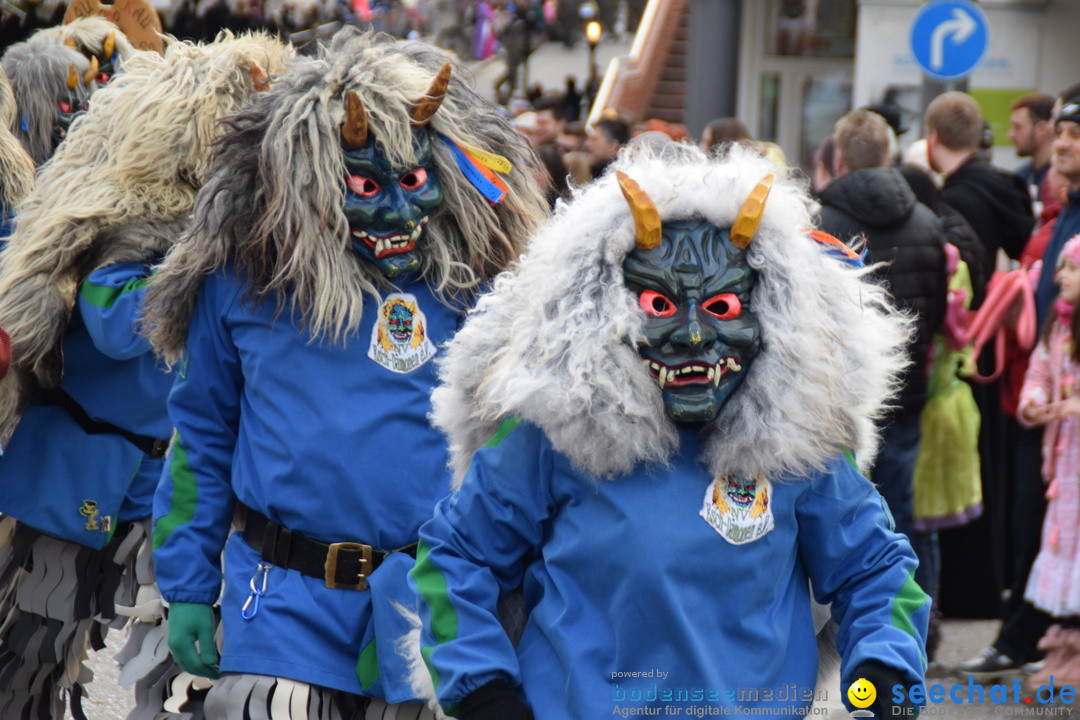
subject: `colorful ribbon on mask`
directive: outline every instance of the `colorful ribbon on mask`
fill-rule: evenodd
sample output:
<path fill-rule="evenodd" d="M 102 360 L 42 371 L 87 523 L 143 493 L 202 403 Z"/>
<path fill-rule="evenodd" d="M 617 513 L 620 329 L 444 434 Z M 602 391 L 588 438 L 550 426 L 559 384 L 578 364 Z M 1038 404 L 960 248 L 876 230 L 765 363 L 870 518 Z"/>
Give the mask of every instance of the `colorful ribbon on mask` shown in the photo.
<path fill-rule="evenodd" d="M 820 230 L 808 230 L 807 233 L 810 238 L 824 246 L 831 255 L 850 265 L 857 267 L 863 267 L 865 258 L 865 247 L 862 254 L 857 253 L 848 246 L 831 235 Z"/>
<path fill-rule="evenodd" d="M 497 176 L 496 172 L 507 174 L 513 169 L 510 161 L 501 156 L 458 144 L 439 132 L 437 137 L 446 143 L 453 154 L 458 168 L 472 185 L 494 205 L 502 201 L 508 191 L 508 187 L 502 179 Z"/>

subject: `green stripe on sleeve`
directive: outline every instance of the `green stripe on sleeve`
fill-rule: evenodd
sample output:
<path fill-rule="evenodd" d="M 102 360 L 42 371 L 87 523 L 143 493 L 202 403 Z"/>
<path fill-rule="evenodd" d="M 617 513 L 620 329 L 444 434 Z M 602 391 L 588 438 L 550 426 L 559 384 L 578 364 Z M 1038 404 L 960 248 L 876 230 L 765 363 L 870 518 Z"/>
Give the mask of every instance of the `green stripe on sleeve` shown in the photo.
<path fill-rule="evenodd" d="M 436 642 L 442 643 L 455 639 L 458 633 L 458 616 L 449 598 L 445 576 L 427 559 L 430 549 L 423 540 L 418 542 L 416 563 L 411 574 L 420 594 L 431 608 L 431 629 Z"/>
<path fill-rule="evenodd" d="M 104 286 L 95 284 L 85 280 L 80 287 L 80 294 L 82 298 L 94 306 L 106 308 L 111 308 L 122 295 L 145 287 L 150 278 L 132 278 L 120 288 Z"/>
<path fill-rule="evenodd" d="M 172 489 L 169 512 L 155 523 L 153 535 L 153 548 L 157 549 L 166 543 L 171 534 L 178 526 L 191 522 L 194 516 L 198 495 L 195 478 L 179 433 L 177 431 L 172 446 L 169 467 Z"/>
<path fill-rule="evenodd" d="M 361 651 L 356 668 L 357 676 L 365 692 L 378 680 L 380 673 L 377 659 L 376 644 L 374 638 Z"/>
<path fill-rule="evenodd" d="M 411 574 L 420 595 L 430 607 L 431 631 L 437 643 L 447 642 L 457 637 L 458 631 L 458 616 L 448 596 L 446 579 L 443 573 L 428 560 L 429 548 L 422 539 L 418 542 L 416 562 Z M 439 678 L 435 669 L 430 660 L 431 647 L 425 646 L 420 649 L 430 672 L 435 689 L 439 688 Z"/>
<path fill-rule="evenodd" d="M 916 612 L 928 602 L 929 598 L 914 579 L 914 571 L 911 571 L 894 600 L 891 609 L 891 621 L 894 626 L 917 639 L 917 634 L 911 618 Z M 924 649 L 920 646 L 920 657 L 925 668 L 926 662 Z"/>
<path fill-rule="evenodd" d="M 484 447 L 496 447 L 521 423 L 522 417 L 518 415 L 506 417 L 502 422 L 499 427 L 490 439 L 484 445 Z"/>

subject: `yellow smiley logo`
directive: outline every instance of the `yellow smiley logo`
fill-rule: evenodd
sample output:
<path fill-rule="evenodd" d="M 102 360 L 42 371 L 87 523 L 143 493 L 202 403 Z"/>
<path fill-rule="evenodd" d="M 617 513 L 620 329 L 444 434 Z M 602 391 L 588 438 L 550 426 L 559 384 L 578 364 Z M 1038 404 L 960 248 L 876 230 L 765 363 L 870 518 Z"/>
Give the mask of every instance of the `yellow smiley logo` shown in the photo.
<path fill-rule="evenodd" d="M 847 692 L 848 698 L 852 705 L 861 709 L 869 707 L 876 700 L 876 688 L 871 682 L 863 678 L 860 678 L 852 683 Z"/>

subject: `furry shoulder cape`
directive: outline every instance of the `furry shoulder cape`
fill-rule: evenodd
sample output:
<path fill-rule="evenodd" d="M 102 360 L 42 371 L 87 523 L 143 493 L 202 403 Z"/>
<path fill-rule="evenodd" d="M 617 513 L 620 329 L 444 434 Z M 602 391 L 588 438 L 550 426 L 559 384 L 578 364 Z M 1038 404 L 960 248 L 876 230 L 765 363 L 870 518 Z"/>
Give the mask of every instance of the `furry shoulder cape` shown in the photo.
<path fill-rule="evenodd" d="M 164 56 L 140 51 L 127 58 L 123 78 L 97 91 L 87 113 L 73 123 L 67 137 L 50 160 L 40 168 L 34 191 L 17 207 L 17 226 L 0 258 L 0 324 L 12 337 L 13 369 L 0 385 L 0 444 L 9 438 L 35 383 L 50 388 L 58 385 L 62 371 L 61 342 L 76 301 L 79 284 L 94 268 L 120 261 L 155 262 L 183 231 L 197 191 L 207 174 L 212 145 L 220 132 L 219 119 L 245 105 L 256 92 L 251 63 L 270 73 L 280 73 L 293 50 L 270 36 L 255 35 L 236 37 L 226 34 L 210 45 L 171 42 Z"/>
<path fill-rule="evenodd" d="M 583 471 L 611 479 L 644 462 L 664 462 L 678 449 L 678 429 L 665 413 L 658 384 L 647 371 L 635 347 L 642 342 L 643 311 L 624 283 L 622 263 L 635 244 L 634 223 L 612 172 L 582 190 L 539 231 L 518 266 L 496 278 L 493 292 L 484 296 L 439 361 L 441 385 L 433 395 L 433 420 L 449 437 L 456 479 L 459 483 L 474 451 L 493 434 L 502 417 L 517 414 L 542 428 L 555 447 Z M 762 346 L 743 381 L 707 429 L 702 461 L 715 476 L 733 473 L 771 477 L 820 469 L 841 450 L 852 449 L 863 466 L 872 462 L 879 439 L 874 422 L 896 388 L 909 322 L 890 306 L 886 291 L 866 278 L 868 271 L 838 261 L 804 233 L 811 225 L 808 196 L 799 182 L 779 176 L 768 198 L 763 219 L 746 257 L 759 274 L 750 303 L 761 322 Z M 747 195 L 761 178 L 778 169 L 767 160 L 735 147 L 726 161 L 709 158 L 692 147 L 671 144 L 662 148 L 630 147 L 614 165 L 634 178 L 654 201 L 663 221 L 701 217 L 721 228 L 730 227 Z"/>
<path fill-rule="evenodd" d="M 35 169 L 35 164 L 21 143 L 14 135 L 11 130 L 17 114 L 16 102 L 10 82 L 5 72 L 0 68 L 0 203 L 4 212 L 11 212 L 16 204 L 26 196 L 33 186 Z"/>

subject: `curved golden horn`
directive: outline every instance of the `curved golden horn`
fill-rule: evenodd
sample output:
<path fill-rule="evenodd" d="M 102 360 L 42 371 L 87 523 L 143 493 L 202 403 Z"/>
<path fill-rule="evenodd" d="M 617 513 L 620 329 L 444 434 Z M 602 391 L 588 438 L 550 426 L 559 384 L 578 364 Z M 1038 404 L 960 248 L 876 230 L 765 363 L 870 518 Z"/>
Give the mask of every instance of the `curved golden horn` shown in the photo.
<path fill-rule="evenodd" d="M 96 79 L 100 67 L 98 59 L 95 57 L 90 58 L 90 66 L 87 71 L 83 75 L 84 84 L 90 85 L 88 84 Z"/>
<path fill-rule="evenodd" d="M 355 91 L 350 90 L 347 94 L 346 103 L 346 117 L 342 129 L 342 138 L 348 148 L 357 148 L 364 144 L 368 136 L 368 124 L 366 112 L 359 96 Z"/>
<path fill-rule="evenodd" d="M 116 42 L 115 32 L 110 32 L 103 44 L 103 54 L 106 59 L 110 58 L 114 54 Z"/>
<path fill-rule="evenodd" d="M 255 61 L 251 59 L 249 66 L 253 81 L 253 87 L 256 92 L 262 92 L 270 89 L 269 77 L 264 69 Z"/>
<path fill-rule="evenodd" d="M 69 74 L 67 78 L 67 86 L 69 90 L 74 90 L 79 85 L 79 76 L 75 64 L 69 64 Z"/>
<path fill-rule="evenodd" d="M 637 182 L 621 170 L 617 170 L 616 175 L 620 188 L 629 205 L 635 224 L 637 247 L 648 251 L 655 248 L 661 244 L 661 222 L 658 210 L 654 203 Z"/>
<path fill-rule="evenodd" d="M 441 105 L 446 95 L 452 68 L 451 63 L 447 62 L 442 67 L 433 80 L 426 94 L 415 103 L 410 111 L 410 115 L 413 125 L 418 126 L 426 125 Z"/>
<path fill-rule="evenodd" d="M 774 173 L 770 173 L 760 180 L 744 202 L 729 232 L 729 238 L 733 244 L 744 249 L 750 244 L 761 222 L 766 200 L 775 178 Z"/>

